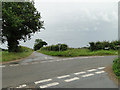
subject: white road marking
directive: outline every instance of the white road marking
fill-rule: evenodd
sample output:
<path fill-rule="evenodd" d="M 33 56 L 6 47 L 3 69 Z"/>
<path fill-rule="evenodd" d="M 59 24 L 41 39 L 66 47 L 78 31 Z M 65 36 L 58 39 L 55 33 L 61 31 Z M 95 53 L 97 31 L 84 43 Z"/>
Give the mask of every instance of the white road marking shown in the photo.
<path fill-rule="evenodd" d="M 82 75 L 82 77 L 87 77 L 95 75 L 93 74 L 85 74 L 87 75 Z"/>
<path fill-rule="evenodd" d="M 76 77 L 69 79 L 63 81 L 68 82 L 74 81 L 80 79 L 77 77 Z"/>
<path fill-rule="evenodd" d="M 62 76 L 56 77 L 60 79 L 63 78 L 70 77 L 70 75 L 65 75 L 63 76 Z"/>
<path fill-rule="evenodd" d="M 40 88 L 45 88 L 58 85 L 60 83 L 57 82 L 53 82 L 55 83 L 52 83 L 40 86 Z"/>
<path fill-rule="evenodd" d="M 106 72 L 104 71 L 98 71 L 100 72 L 95 72 L 96 74 L 100 74 Z"/>
<path fill-rule="evenodd" d="M 97 69 L 104 69 L 106 67 L 100 67 Z"/>
<path fill-rule="evenodd" d="M 19 66 L 19 64 L 14 64 L 16 65 L 8 65 L 11 66 Z"/>
<path fill-rule="evenodd" d="M 92 69 L 90 70 L 86 70 L 89 72 L 96 71 L 98 69 Z"/>
<path fill-rule="evenodd" d="M 61 60 L 55 60 L 58 61 L 63 61 Z"/>
<path fill-rule="evenodd" d="M 81 57 L 81 59 L 86 58 L 90 58 L 88 57 Z"/>
<path fill-rule="evenodd" d="M 22 88 L 28 86 L 26 84 L 22 84 L 24 85 L 21 85 L 18 87 L 15 88 Z"/>
<path fill-rule="evenodd" d="M 4 65 L 0 65 L 0 67 L 7 67 Z"/>
<path fill-rule="evenodd" d="M 45 57 L 45 59 L 48 59 L 48 57 Z"/>
<path fill-rule="evenodd" d="M 20 64 L 23 65 L 28 65 L 28 63 L 22 63 L 24 64 Z"/>
<path fill-rule="evenodd" d="M 42 80 L 34 82 L 36 84 L 42 83 L 45 82 L 52 81 L 52 79 L 44 79 L 46 80 Z"/>
<path fill-rule="evenodd" d="M 76 72 L 78 73 L 73 73 L 76 75 L 83 74 L 87 72 Z"/>
<path fill-rule="evenodd" d="M 54 62 L 56 60 L 49 60 L 51 61 L 47 61 L 50 62 Z"/>
<path fill-rule="evenodd" d="M 30 64 L 37 64 L 39 62 L 33 62 Z"/>
<path fill-rule="evenodd" d="M 41 63 L 46 63 L 48 61 L 41 61 Z"/>

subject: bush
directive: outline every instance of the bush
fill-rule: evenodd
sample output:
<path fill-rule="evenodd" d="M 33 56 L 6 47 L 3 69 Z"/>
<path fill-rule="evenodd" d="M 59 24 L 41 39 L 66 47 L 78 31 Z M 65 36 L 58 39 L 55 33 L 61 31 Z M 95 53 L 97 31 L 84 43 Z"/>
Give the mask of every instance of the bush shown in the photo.
<path fill-rule="evenodd" d="M 39 50 L 43 50 L 54 51 L 59 51 L 59 48 L 58 43 L 57 45 L 53 45 L 45 47 L 43 47 Z M 60 49 L 60 51 L 64 51 L 68 49 L 68 45 L 64 44 L 61 44 Z"/>
<path fill-rule="evenodd" d="M 105 41 L 101 41 L 103 42 L 97 41 L 99 42 L 89 42 L 90 46 L 89 48 L 91 51 L 100 50 L 102 49 L 107 50 L 111 49 L 114 50 L 118 50 L 118 47 L 116 46 L 120 45 L 120 41 L 111 41 L 113 42 Z"/>
<path fill-rule="evenodd" d="M 120 79 L 120 57 L 119 59 L 115 59 L 113 62 L 113 67 L 112 65 L 113 69 L 113 70 L 117 77 L 118 76 Z"/>

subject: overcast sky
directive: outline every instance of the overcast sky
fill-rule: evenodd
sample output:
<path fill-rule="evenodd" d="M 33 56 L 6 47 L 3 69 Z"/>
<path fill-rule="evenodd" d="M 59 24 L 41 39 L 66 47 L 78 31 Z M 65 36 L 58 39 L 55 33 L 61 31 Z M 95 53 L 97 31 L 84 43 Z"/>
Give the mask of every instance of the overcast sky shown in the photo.
<path fill-rule="evenodd" d="M 21 45 L 27 46 L 31 48 L 33 47 L 35 39 L 37 39 L 37 38 L 45 40 L 49 45 L 53 44 L 62 43 L 68 44 L 71 47 L 80 47 L 85 46 L 91 41 L 98 41 L 109 40 L 109 41 L 118 39 L 118 5 L 118 0 L 35 0 L 35 6 L 40 13 L 41 13 L 42 19 L 45 23 L 44 24 L 45 30 L 41 30 L 41 32 L 34 35 L 31 40 L 29 40 L 26 42 L 21 42 L 20 41 Z"/>

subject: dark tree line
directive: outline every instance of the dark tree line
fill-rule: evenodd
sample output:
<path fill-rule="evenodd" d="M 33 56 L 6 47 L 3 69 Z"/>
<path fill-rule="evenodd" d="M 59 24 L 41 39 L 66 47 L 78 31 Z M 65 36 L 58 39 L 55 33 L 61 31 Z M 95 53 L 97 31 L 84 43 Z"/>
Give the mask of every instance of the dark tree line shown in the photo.
<path fill-rule="evenodd" d="M 111 41 L 113 42 L 105 41 L 101 41 L 103 42 L 97 41 L 99 42 L 89 42 L 90 46 L 89 48 L 91 51 L 103 49 L 107 49 L 105 48 L 110 49 L 117 50 L 118 49 L 118 45 L 120 45 L 120 41 Z"/>

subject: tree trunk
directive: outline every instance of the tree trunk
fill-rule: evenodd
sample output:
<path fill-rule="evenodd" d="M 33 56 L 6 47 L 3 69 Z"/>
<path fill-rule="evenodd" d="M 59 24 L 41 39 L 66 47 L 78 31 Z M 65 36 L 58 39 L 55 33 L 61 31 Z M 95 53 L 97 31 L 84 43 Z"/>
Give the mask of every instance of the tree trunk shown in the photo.
<path fill-rule="evenodd" d="M 18 52 L 19 51 L 18 48 L 18 44 L 19 44 L 18 40 L 14 39 L 8 39 L 8 51 L 11 52 Z"/>

